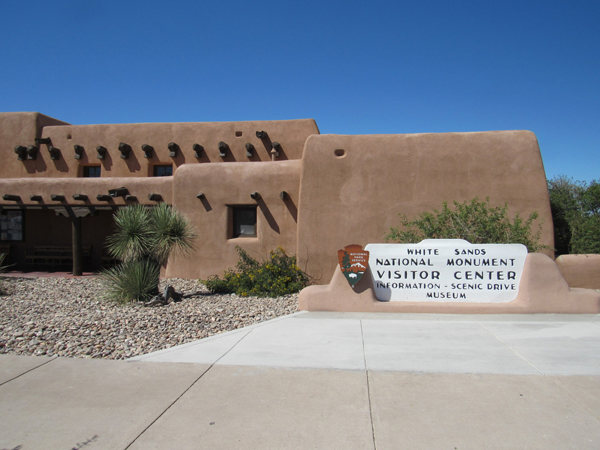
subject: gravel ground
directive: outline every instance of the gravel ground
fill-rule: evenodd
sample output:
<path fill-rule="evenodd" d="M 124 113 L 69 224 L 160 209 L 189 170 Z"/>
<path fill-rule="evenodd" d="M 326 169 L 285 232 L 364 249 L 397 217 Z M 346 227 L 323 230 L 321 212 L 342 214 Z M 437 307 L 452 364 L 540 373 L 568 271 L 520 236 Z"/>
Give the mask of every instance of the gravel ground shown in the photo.
<path fill-rule="evenodd" d="M 298 298 L 297 294 L 274 299 L 253 297 L 245 298 L 232 295 L 214 295 L 209 293 L 203 285 L 194 280 L 169 279 L 168 283 L 184 294 L 183 301 L 155 307 L 145 307 L 139 304 L 118 305 L 99 298 L 102 292 L 100 280 L 91 277 L 79 278 L 22 278 L 0 277 L 0 287 L 6 294 L 0 296 L 0 353 L 111 359 L 123 359 L 156 351 L 296 312 Z M 165 282 L 161 280 L 161 293 Z"/>

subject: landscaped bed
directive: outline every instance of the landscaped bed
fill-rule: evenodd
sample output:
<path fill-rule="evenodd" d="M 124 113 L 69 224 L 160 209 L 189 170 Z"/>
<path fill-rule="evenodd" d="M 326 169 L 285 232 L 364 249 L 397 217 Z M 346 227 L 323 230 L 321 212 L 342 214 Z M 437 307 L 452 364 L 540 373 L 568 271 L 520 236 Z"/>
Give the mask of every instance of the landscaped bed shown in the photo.
<path fill-rule="evenodd" d="M 184 294 L 183 301 L 157 307 L 145 307 L 139 303 L 117 304 L 100 299 L 104 288 L 100 281 L 94 277 L 72 278 L 22 278 L 0 277 L 0 282 L 7 295 L 0 295 L 0 353 L 91 358 L 123 359 L 156 351 L 296 312 L 298 300 L 298 294 L 275 298 L 240 297 L 233 294 L 220 295 L 210 294 L 204 286 L 195 280 L 169 279 L 168 283 Z M 166 282 L 161 281 L 161 292 Z"/>

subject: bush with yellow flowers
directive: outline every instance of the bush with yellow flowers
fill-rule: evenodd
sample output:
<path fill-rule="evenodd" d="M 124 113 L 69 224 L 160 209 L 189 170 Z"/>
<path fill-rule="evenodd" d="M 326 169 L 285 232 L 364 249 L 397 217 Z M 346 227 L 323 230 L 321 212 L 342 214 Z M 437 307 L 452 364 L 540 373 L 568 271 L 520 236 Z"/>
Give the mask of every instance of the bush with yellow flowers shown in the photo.
<path fill-rule="evenodd" d="M 242 297 L 252 296 L 277 297 L 298 292 L 310 283 L 309 277 L 296 265 L 296 256 L 290 256 L 280 247 L 270 252 L 267 261 L 260 262 L 248 255 L 246 251 L 237 246 L 235 247 L 240 257 L 235 270 L 230 268 L 225 271 L 222 279 L 215 275 L 210 277 L 206 280 L 200 280 L 213 293 L 234 293 Z"/>

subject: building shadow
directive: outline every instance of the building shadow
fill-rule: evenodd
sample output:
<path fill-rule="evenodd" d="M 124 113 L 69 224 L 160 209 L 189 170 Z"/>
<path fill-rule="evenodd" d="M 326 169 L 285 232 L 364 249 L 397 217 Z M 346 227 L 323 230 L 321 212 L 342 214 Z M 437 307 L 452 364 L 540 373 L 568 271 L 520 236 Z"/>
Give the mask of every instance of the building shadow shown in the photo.
<path fill-rule="evenodd" d="M 261 197 L 258 201 L 258 205 L 260 209 L 267 221 L 267 222 L 272 230 L 273 229 L 276 233 L 280 234 L 280 229 L 275 219 L 271 213 L 268 207 L 262 198 Z"/>
<path fill-rule="evenodd" d="M 129 156 L 125 161 L 130 172 L 136 172 L 141 170 L 141 165 L 137 157 L 133 151 L 129 152 Z"/>
<path fill-rule="evenodd" d="M 208 212 L 212 210 L 212 208 L 209 202 L 206 198 L 206 196 L 204 196 L 200 199 L 206 211 Z"/>
<path fill-rule="evenodd" d="M 284 202 L 294 221 L 297 223 L 297 219 L 298 211 L 296 206 L 290 196 L 288 196 L 284 201 Z"/>

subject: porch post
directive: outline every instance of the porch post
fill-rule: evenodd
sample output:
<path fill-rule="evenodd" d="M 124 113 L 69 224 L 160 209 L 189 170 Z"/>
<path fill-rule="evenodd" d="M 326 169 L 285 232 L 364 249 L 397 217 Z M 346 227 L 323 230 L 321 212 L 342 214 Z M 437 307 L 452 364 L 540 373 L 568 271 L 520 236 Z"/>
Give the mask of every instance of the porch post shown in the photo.
<path fill-rule="evenodd" d="M 73 256 L 72 254 L 73 266 L 73 275 L 78 276 L 82 275 L 83 256 L 82 245 L 82 221 L 81 217 L 72 216 L 72 248 Z"/>

